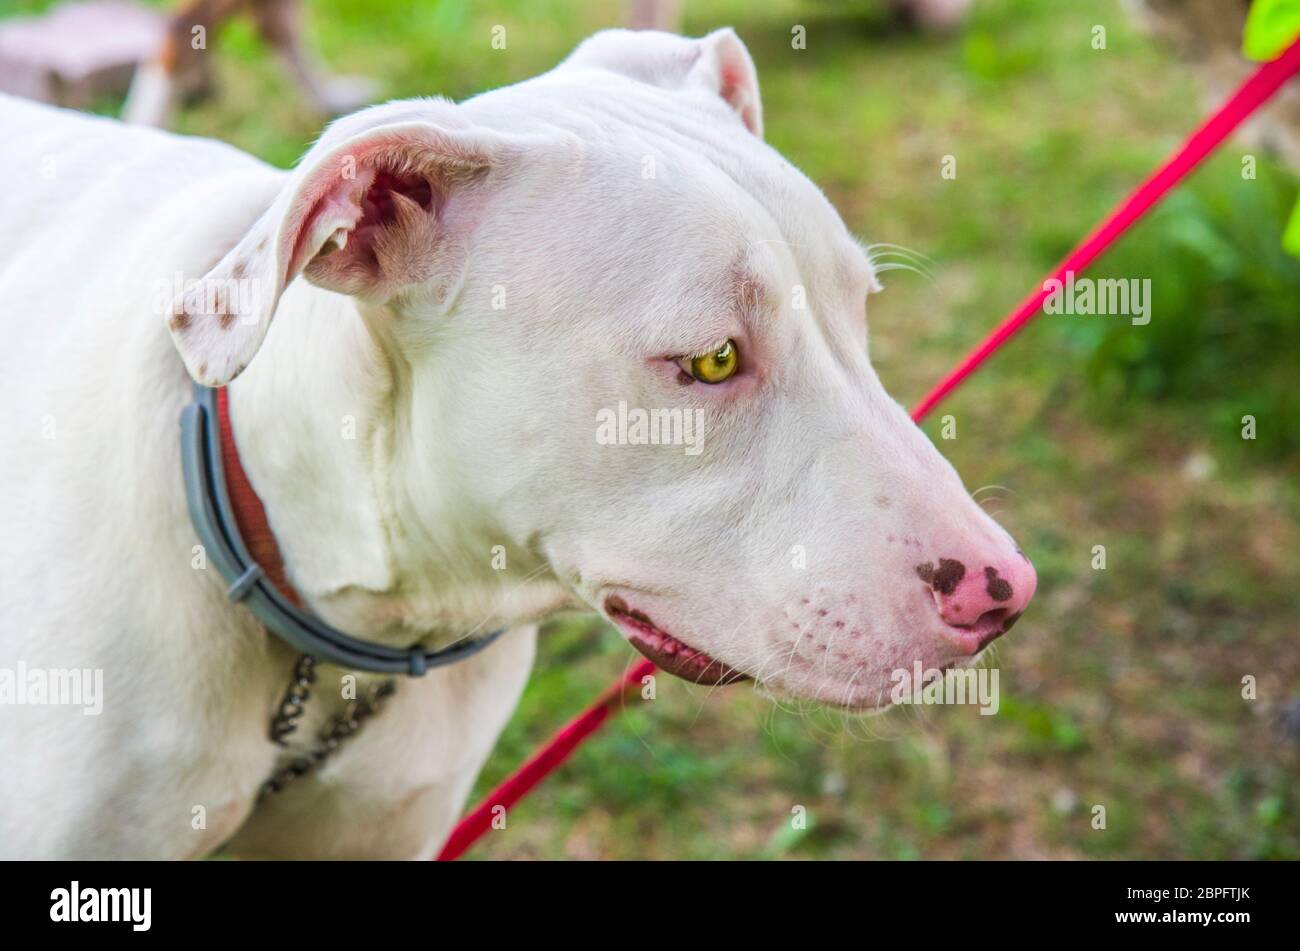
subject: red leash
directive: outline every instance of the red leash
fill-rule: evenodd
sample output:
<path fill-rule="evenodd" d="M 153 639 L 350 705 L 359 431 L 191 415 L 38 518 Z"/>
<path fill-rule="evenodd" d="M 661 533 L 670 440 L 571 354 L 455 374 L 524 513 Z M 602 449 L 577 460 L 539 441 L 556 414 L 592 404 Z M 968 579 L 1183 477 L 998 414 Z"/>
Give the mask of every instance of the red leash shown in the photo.
<path fill-rule="evenodd" d="M 1257 110 L 1289 79 L 1300 71 L 1300 40 L 1296 40 L 1279 58 L 1262 65 L 1238 89 L 1153 175 L 1144 182 L 1065 258 L 1051 276 L 1064 284 L 1067 272 L 1080 273 L 1217 148 L 1233 130 Z M 911 413 L 918 422 L 1038 313 L 1048 293 L 1046 281 L 998 326 L 922 399 Z"/>
<path fill-rule="evenodd" d="M 583 740 L 601 726 L 613 710 L 641 685 L 642 679 L 653 674 L 656 668 L 651 661 L 643 659 L 607 688 L 588 708 L 558 731 L 537 752 L 458 823 L 437 858 L 441 861 L 455 860 L 489 829 L 498 810 L 507 810 L 564 761 Z"/>
<path fill-rule="evenodd" d="M 1295 41 L 1280 57 L 1261 66 L 1153 175 L 1144 182 L 1062 261 L 1052 276 L 1064 285 L 1068 272 L 1080 273 L 1216 149 L 1236 127 L 1262 106 L 1290 78 L 1300 71 L 1300 40 Z M 507 810 L 570 756 L 575 747 L 604 723 L 616 704 L 656 668 L 649 660 L 643 660 L 608 688 L 587 709 L 558 732 L 516 772 L 491 793 L 457 825 L 437 859 L 449 861 L 462 855 L 491 825 L 495 808 Z M 1048 292 L 1046 282 L 1030 295 L 919 402 L 910 415 L 918 422 L 1039 313 Z"/>

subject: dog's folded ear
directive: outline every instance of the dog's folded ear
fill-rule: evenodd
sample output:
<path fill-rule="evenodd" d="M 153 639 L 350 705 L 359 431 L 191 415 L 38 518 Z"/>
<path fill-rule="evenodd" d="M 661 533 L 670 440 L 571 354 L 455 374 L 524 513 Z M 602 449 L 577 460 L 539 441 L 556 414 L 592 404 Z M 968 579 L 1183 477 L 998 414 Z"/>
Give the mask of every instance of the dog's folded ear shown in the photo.
<path fill-rule="evenodd" d="M 723 99 L 738 115 L 749 132 L 760 138 L 763 134 L 761 100 L 755 66 L 744 44 L 732 29 L 723 27 L 697 40 L 659 31 L 608 30 L 595 34 L 577 47 L 559 68 L 581 67 L 606 69 L 649 84 L 669 89 L 702 89 Z"/>
<path fill-rule="evenodd" d="M 454 278 L 464 263 L 464 234 L 483 181 L 500 158 L 504 142 L 494 133 L 456 121 L 440 122 L 412 118 L 409 110 L 401 119 L 364 129 L 365 112 L 336 123 L 306 156 L 268 209 L 241 239 L 201 280 L 189 282 L 169 313 L 169 330 L 192 378 L 208 386 L 222 386 L 240 374 L 262 343 L 283 290 L 300 273 L 317 286 L 381 303 L 415 284 Z"/>

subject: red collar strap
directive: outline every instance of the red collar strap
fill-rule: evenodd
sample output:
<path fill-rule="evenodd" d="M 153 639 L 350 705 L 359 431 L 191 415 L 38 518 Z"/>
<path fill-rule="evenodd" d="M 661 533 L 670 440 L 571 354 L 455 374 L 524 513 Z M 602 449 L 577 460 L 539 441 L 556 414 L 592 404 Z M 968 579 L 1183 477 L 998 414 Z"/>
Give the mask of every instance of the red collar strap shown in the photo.
<path fill-rule="evenodd" d="M 222 463 L 225 473 L 227 495 L 239 532 L 252 558 L 261 568 L 266 577 L 284 597 L 296 606 L 302 607 L 302 600 L 288 580 L 282 555 L 270 527 L 263 504 L 253 488 L 241 463 L 235 443 L 229 408 L 228 388 L 222 387 L 215 391 Z"/>

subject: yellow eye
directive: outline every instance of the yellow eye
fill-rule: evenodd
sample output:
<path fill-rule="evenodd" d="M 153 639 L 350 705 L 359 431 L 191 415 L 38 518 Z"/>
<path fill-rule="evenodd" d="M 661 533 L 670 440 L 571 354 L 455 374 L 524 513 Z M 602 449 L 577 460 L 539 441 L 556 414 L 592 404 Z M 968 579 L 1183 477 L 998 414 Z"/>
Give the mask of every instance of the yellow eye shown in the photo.
<path fill-rule="evenodd" d="M 738 350 L 734 341 L 729 339 L 718 349 L 689 359 L 689 372 L 694 379 L 707 384 L 718 384 L 733 376 L 738 367 Z"/>

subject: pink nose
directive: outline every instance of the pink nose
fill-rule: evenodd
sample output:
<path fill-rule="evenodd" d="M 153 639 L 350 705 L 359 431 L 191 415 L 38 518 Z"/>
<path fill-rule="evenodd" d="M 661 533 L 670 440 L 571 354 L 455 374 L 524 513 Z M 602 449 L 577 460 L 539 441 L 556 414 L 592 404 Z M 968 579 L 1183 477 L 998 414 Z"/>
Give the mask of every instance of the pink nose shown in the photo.
<path fill-rule="evenodd" d="M 968 568 L 967 563 L 957 559 L 940 558 L 938 564 L 928 563 L 916 567 L 917 574 L 930 589 L 940 617 L 946 625 L 949 638 L 966 654 L 974 654 L 1005 632 L 1016 622 L 1035 592 L 1037 580 L 1033 565 L 1018 550 L 1009 561 L 993 564 L 974 563 Z"/>

